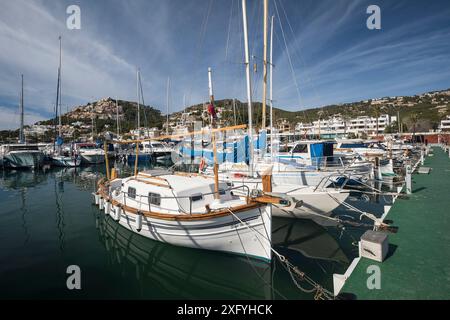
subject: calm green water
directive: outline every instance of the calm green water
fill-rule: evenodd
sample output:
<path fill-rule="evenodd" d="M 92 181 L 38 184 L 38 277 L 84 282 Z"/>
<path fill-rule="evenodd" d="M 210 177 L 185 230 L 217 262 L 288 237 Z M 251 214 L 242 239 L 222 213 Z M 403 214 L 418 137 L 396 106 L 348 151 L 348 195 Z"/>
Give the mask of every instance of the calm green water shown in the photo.
<path fill-rule="evenodd" d="M 93 206 L 91 193 L 95 190 L 96 181 L 103 176 L 101 167 L 87 167 L 74 169 L 55 168 L 44 171 L 0 171 L 0 298 L 8 298 L 120 299 L 312 299 L 313 295 L 304 293 L 295 286 L 287 272 L 279 262 L 273 261 L 271 265 L 228 254 L 177 247 L 153 241 L 126 230 Z M 326 288 L 332 291 L 332 273 L 343 273 L 357 252 L 352 243 L 361 230 L 353 232 L 332 227 L 324 228 L 309 220 L 279 219 L 273 218 L 273 239 L 275 248 L 287 256 L 293 263 Z M 81 290 L 68 290 L 66 286 L 67 275 L 66 270 L 69 265 L 78 265 L 81 269 Z M 372 200 L 357 199 L 359 203 L 373 207 Z"/>

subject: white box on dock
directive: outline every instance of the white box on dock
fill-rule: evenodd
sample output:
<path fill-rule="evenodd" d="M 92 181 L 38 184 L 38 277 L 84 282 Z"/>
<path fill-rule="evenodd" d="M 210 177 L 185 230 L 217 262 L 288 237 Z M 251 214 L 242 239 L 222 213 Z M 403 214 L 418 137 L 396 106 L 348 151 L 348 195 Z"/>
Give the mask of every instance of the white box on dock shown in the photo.
<path fill-rule="evenodd" d="M 360 247 L 360 256 L 368 258 L 377 261 L 382 262 L 385 258 L 388 252 L 389 247 L 388 236 L 386 233 L 377 231 L 368 230 L 361 236 Z"/>

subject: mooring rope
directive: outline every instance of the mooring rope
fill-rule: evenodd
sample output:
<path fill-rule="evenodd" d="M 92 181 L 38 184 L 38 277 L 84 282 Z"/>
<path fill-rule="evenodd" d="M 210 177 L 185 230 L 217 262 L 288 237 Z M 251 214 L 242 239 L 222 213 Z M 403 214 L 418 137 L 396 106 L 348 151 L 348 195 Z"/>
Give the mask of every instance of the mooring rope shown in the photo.
<path fill-rule="evenodd" d="M 315 292 L 314 299 L 316 300 L 324 298 L 328 300 L 334 300 L 334 295 L 329 291 L 324 288 L 319 284 L 309 277 L 303 271 L 299 270 L 297 266 L 293 265 L 286 257 L 277 251 L 271 246 L 271 250 L 281 263 L 288 272 L 293 282 L 297 288 L 306 293 L 311 293 Z M 237 216 L 233 212 L 230 208 L 227 208 L 231 215 L 235 218 L 249 230 L 258 234 L 271 243 L 270 239 L 269 239 L 259 231 L 252 228 L 245 223 Z M 310 289 L 303 288 L 299 283 L 294 275 L 294 273 L 298 277 L 300 281 L 305 281 L 313 287 Z M 242 241 L 241 241 L 244 251 L 246 251 Z"/>

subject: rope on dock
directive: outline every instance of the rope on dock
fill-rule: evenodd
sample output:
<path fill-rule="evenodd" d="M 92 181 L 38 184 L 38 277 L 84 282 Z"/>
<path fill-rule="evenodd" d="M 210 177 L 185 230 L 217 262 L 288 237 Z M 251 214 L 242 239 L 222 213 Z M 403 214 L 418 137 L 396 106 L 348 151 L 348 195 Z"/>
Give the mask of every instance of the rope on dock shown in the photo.
<path fill-rule="evenodd" d="M 302 271 L 296 266 L 291 263 L 286 257 L 277 251 L 271 246 L 271 250 L 278 259 L 283 266 L 288 272 L 293 282 L 297 288 L 306 293 L 314 293 L 314 299 L 317 300 L 334 300 L 335 298 L 333 294 L 329 291 L 316 282 Z M 239 221 L 243 225 L 249 230 L 258 234 L 270 242 L 268 238 L 263 234 L 259 231 L 255 230 L 242 221 L 239 217 L 234 214 L 231 209 L 227 208 L 231 215 Z M 309 284 L 312 288 L 308 289 L 301 286 L 299 281 L 304 281 Z M 270 284 L 269 284 L 273 290 L 277 290 Z M 245 248 L 241 241 L 244 250 L 245 252 Z"/>

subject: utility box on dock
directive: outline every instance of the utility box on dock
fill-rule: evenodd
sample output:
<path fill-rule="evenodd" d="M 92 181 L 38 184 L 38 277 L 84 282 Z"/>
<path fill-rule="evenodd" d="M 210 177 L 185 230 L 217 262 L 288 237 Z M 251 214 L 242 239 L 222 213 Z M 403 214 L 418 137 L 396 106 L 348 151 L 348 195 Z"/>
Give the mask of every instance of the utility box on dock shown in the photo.
<path fill-rule="evenodd" d="M 368 230 L 361 236 L 360 247 L 360 256 L 364 257 L 381 262 L 384 260 L 388 252 L 389 247 L 388 236 L 386 233 L 377 231 Z"/>

